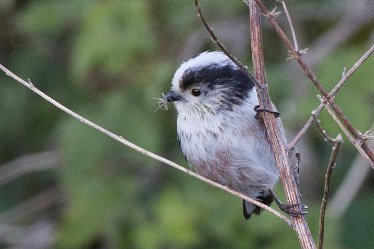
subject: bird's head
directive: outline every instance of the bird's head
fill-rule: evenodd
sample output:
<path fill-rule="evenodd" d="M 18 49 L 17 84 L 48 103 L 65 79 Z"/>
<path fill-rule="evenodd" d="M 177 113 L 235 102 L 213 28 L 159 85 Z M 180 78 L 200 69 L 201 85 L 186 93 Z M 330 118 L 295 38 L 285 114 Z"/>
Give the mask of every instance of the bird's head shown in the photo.
<path fill-rule="evenodd" d="M 241 105 L 249 95 L 249 92 L 253 89 L 254 85 L 246 73 L 235 64 L 222 52 L 204 52 L 199 55 L 183 63 L 175 73 L 172 82 L 171 91 L 164 96 L 164 99 L 169 102 L 174 102 L 177 109 L 178 113 L 196 111 L 201 115 L 205 113 L 210 113 L 214 114 L 226 111 L 231 111 L 237 105 Z"/>

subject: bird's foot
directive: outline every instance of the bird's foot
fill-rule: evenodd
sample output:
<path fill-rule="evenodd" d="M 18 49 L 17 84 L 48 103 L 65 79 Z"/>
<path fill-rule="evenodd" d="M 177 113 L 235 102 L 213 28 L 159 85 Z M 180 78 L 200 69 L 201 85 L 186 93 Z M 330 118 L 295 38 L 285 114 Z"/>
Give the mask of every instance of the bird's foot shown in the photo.
<path fill-rule="evenodd" d="M 282 211 L 289 215 L 293 217 L 297 217 L 302 216 L 306 214 L 308 214 L 308 206 L 306 205 L 300 205 L 300 210 L 295 210 L 294 208 L 299 206 L 299 204 L 282 204 L 282 203 L 277 206 L 282 210 Z"/>
<path fill-rule="evenodd" d="M 282 211 L 289 215 L 293 217 L 297 217 L 302 216 L 306 214 L 308 214 L 308 207 L 307 205 L 299 204 L 283 204 L 273 191 L 274 190 L 269 190 L 270 195 L 271 195 L 278 206 Z M 295 209 L 296 207 L 296 211 Z M 300 208 L 297 208 L 298 207 Z"/>
<path fill-rule="evenodd" d="M 266 112 L 274 114 L 274 115 L 277 119 L 280 115 L 280 113 L 275 111 L 273 111 L 266 109 L 260 109 L 260 106 L 258 105 L 257 104 L 254 108 L 255 113 L 256 111 L 255 118 L 258 119 L 263 119 L 260 116 L 260 112 Z"/>

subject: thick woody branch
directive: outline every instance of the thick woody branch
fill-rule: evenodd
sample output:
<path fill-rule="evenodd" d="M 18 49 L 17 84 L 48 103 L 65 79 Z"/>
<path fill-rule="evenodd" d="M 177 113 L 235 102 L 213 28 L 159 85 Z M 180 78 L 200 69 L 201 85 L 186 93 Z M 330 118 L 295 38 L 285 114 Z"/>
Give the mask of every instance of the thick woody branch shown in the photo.
<path fill-rule="evenodd" d="M 38 89 L 32 84 L 30 80 L 28 82 L 22 79 L 16 75 L 4 66 L 0 64 L 0 69 L 7 75 L 23 85 L 50 103 L 59 109 L 86 125 L 121 143 L 130 148 L 146 156 L 168 165 L 191 176 L 196 178 L 208 184 L 217 188 L 221 189 L 264 209 L 272 213 L 278 217 L 291 227 L 293 227 L 292 223 L 289 219 L 272 208 L 252 198 L 250 198 L 245 195 L 213 181 L 195 173 L 188 169 L 169 160 L 151 152 L 143 148 L 132 143 L 124 138 L 113 133 L 98 125 L 74 112 L 50 97 L 43 92 Z"/>
<path fill-rule="evenodd" d="M 300 204 L 299 194 L 295 177 L 289 164 L 287 151 L 279 128 L 275 119 L 274 115 L 268 112 L 262 112 L 264 122 L 267 129 L 269 139 L 272 144 L 276 160 L 285 189 L 287 199 L 289 203 L 296 203 Z M 250 19 L 251 17 L 251 44 L 253 53 L 252 54 L 254 66 L 255 79 L 259 82 L 256 85 L 260 104 L 262 109 L 272 110 L 272 106 L 267 87 L 265 75 L 265 71 L 262 46 L 261 29 L 260 21 L 261 15 L 257 8 L 255 10 L 251 10 Z M 298 217 L 294 217 L 294 227 L 297 232 L 302 248 L 315 248 L 315 244 L 313 240 L 305 219 L 302 215 Z M 195 0 L 195 4 L 200 18 L 207 29 L 213 40 L 216 44 L 220 43 L 212 30 L 206 22 L 202 15 L 198 1 Z M 301 209 L 299 204 L 297 211 L 301 213 Z M 223 50 L 228 56 L 229 53 L 228 53 Z M 249 3 L 250 8 L 253 6 Z M 222 45 L 218 47 L 222 49 Z"/>
<path fill-rule="evenodd" d="M 301 203 L 299 196 L 299 192 L 294 174 L 289 163 L 287 151 L 276 118 L 272 113 L 266 112 L 262 112 L 262 116 L 267 132 L 268 138 L 272 146 L 278 168 L 288 203 L 297 204 Z M 260 108 L 267 110 L 272 110 L 272 105 L 268 91 L 265 74 L 264 58 L 262 44 L 261 21 L 261 13 L 256 4 L 249 4 L 250 14 L 250 31 L 251 37 L 252 59 L 254 67 L 254 76 L 262 87 L 257 87 L 257 93 L 259 100 Z M 304 215 L 293 217 L 294 225 L 302 248 L 315 248 L 315 245 Z M 294 207 L 301 213 L 300 205 Z"/>
<path fill-rule="evenodd" d="M 331 109 L 336 115 L 346 129 L 345 130 L 351 134 L 356 140 L 360 140 L 361 142 L 360 146 L 362 151 L 364 152 L 365 156 L 374 167 L 374 154 L 365 141 L 362 135 L 350 122 L 346 116 L 342 111 L 336 104 L 333 98 L 333 96 L 329 96 L 329 94 L 322 84 L 318 79 L 314 73 L 305 62 L 301 59 L 300 52 L 295 50 L 295 49 L 285 33 L 275 20 L 273 14 L 266 9 L 261 0 L 254 0 L 263 14 L 266 16 L 270 23 L 279 35 L 282 40 L 283 41 L 293 57 L 298 63 L 304 72 L 322 95 L 326 103 L 330 105 Z"/>

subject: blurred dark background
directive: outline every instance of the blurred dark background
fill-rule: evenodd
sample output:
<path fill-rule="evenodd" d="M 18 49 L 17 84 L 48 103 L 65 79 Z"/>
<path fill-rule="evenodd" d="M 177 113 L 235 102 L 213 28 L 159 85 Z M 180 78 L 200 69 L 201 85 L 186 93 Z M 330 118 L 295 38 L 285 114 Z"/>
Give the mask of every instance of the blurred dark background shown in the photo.
<path fill-rule="evenodd" d="M 97 249 L 111 248 L 157 249 L 210 248 L 220 249 L 235 248 L 299 248 L 294 230 L 267 212 L 246 222 L 242 217 L 240 200 L 171 168 L 145 157 L 71 118 L 0 72 L 0 248 L 72 248 Z M 175 112 L 171 105 L 169 111 L 153 111 L 158 107 L 156 98 L 168 91 L 173 73 L 181 62 L 205 50 L 216 50 L 196 15 L 193 1 L 163 0 L 103 0 L 99 1 L 77 0 L 0 0 L 0 62 L 24 79 L 29 79 L 45 93 L 91 120 L 143 147 L 186 166 L 179 150 L 176 137 Z M 329 0 L 308 1 L 286 1 L 295 24 L 301 48 L 310 48 L 305 58 L 329 90 L 339 81 L 344 68 L 349 68 L 374 42 L 374 3 L 369 0 Z M 326 248 L 374 248 L 374 173 L 345 138 L 334 173 L 326 224 Z M 268 78 L 272 98 L 280 111 L 290 140 L 299 130 L 319 103 L 316 91 L 293 60 L 287 60 L 287 49 L 264 19 L 264 45 Z M 332 146 L 324 141 L 314 126 L 299 145 L 302 158 L 300 169 L 303 200 L 310 208 L 308 222 L 317 239 L 319 208 L 322 196 L 324 175 Z M 200 1 L 205 16 L 225 45 L 246 64 L 251 68 L 247 8 L 242 1 L 210 1 Z M 335 99 L 355 126 L 363 132 L 374 126 L 374 59 L 370 58 L 349 81 Z M 320 121 L 332 136 L 341 132 L 326 112 L 322 112 Z M 289 31 L 285 16 L 281 15 L 277 18 L 282 27 Z M 276 1 L 266 1 L 267 6 L 272 10 Z M 276 192 L 283 192 L 280 183 Z"/>

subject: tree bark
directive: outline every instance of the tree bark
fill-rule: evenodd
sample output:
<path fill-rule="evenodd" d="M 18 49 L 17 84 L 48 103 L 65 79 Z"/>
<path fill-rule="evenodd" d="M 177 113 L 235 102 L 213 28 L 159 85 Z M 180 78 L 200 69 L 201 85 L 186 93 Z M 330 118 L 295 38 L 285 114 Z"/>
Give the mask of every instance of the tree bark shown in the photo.
<path fill-rule="evenodd" d="M 274 114 L 269 112 L 261 112 L 262 116 L 267 132 L 268 138 L 272 146 L 278 168 L 288 203 L 292 204 L 300 204 L 299 192 L 294 173 L 291 169 L 285 143 L 283 139 Z M 261 13 L 256 4 L 253 2 L 249 4 L 250 14 L 250 30 L 251 38 L 252 58 L 254 70 L 254 75 L 259 84 L 256 88 L 259 100 L 260 108 L 266 110 L 273 110 L 272 103 L 269 96 L 268 89 L 266 81 L 261 29 Z M 293 217 L 294 227 L 296 231 L 302 248 L 314 249 L 316 246 L 304 216 Z M 294 210 L 301 212 L 302 211 L 300 205 L 297 205 Z"/>

